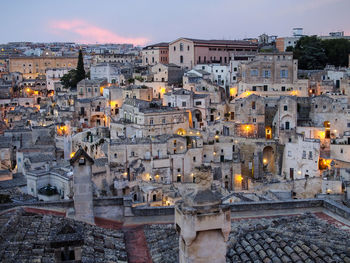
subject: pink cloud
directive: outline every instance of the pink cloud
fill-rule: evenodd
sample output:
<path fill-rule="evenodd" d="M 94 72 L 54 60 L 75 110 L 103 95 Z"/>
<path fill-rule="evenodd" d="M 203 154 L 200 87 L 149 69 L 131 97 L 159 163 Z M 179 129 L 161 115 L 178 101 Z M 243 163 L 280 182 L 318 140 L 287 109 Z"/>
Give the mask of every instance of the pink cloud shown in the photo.
<path fill-rule="evenodd" d="M 50 28 L 54 30 L 54 33 L 58 34 L 67 33 L 72 33 L 76 35 L 75 41 L 82 43 L 130 43 L 136 45 L 145 45 L 150 40 L 146 38 L 134 38 L 122 37 L 111 31 L 91 24 L 86 21 L 82 20 L 62 20 L 60 21 L 54 21 L 50 23 Z"/>

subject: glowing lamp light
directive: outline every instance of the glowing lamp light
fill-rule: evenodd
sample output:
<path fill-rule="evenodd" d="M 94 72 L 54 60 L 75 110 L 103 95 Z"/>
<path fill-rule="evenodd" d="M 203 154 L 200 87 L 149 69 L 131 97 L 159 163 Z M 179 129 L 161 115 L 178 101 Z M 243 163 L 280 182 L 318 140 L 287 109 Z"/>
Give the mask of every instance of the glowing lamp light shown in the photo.
<path fill-rule="evenodd" d="M 70 158 L 73 158 L 75 156 L 75 152 L 73 152 L 70 154 Z"/>
<path fill-rule="evenodd" d="M 298 173 L 300 176 L 302 172 L 299 170 Z"/>
<path fill-rule="evenodd" d="M 29 92 L 31 91 L 30 88 L 27 88 L 26 91 Z"/>
<path fill-rule="evenodd" d="M 242 182 L 243 179 L 242 175 L 236 175 L 235 177 L 236 181 L 241 182 Z"/>
<path fill-rule="evenodd" d="M 267 159 L 265 157 L 263 160 L 264 165 L 265 164 L 267 163 Z"/>

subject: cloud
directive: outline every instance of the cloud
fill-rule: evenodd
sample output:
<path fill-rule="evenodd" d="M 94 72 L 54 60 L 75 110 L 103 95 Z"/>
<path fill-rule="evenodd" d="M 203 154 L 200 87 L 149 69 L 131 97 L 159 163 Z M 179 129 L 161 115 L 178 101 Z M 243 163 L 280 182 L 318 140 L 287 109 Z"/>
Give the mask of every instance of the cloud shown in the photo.
<path fill-rule="evenodd" d="M 84 20 L 75 20 L 67 20 L 53 21 L 49 24 L 51 30 L 55 33 L 61 35 L 69 34 L 76 38 L 73 40 L 82 43 L 130 43 L 136 45 L 145 45 L 150 40 L 146 38 L 131 38 L 120 36 L 113 32 L 107 29 L 102 28 L 91 24 Z"/>

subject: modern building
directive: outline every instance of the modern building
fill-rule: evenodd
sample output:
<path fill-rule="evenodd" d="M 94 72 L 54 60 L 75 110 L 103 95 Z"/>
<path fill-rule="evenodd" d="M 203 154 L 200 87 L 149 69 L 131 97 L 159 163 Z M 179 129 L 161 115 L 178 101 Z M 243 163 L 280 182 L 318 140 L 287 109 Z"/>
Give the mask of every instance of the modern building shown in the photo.
<path fill-rule="evenodd" d="M 184 68 L 188 69 L 192 69 L 196 64 L 218 63 L 222 65 L 228 65 L 231 59 L 231 53 L 235 51 L 257 51 L 258 45 L 254 43 L 247 41 L 225 40 L 204 40 L 188 38 L 180 38 L 169 43 L 169 63 L 173 63 Z"/>

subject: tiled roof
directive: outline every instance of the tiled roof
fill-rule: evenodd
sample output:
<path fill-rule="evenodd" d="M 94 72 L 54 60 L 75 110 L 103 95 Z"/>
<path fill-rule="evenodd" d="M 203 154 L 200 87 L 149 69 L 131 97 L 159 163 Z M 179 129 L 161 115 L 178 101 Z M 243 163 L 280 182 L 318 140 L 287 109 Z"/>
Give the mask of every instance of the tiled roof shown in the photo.
<path fill-rule="evenodd" d="M 127 254 L 125 249 L 124 234 L 119 230 L 105 229 L 79 222 L 59 216 L 45 215 L 35 214 L 26 212 L 21 209 L 19 209 L 14 212 L 0 215 L 0 262 L 56 262 L 55 257 L 55 248 L 63 247 L 65 243 L 76 244 L 81 248 L 81 262 L 127 262 Z"/>
<path fill-rule="evenodd" d="M 308 214 L 288 216 L 255 218 L 251 219 L 247 218 L 233 219 L 231 226 L 232 228 L 228 242 L 226 262 L 233 262 L 237 263 L 246 262 L 269 262 L 273 263 L 296 262 L 350 262 L 350 227 L 338 223 L 331 223 L 325 219 L 328 216 L 324 214 Z M 177 262 L 178 252 L 178 235 L 172 225 L 152 225 L 145 228 L 145 233 L 152 258 L 154 263 L 163 262 L 173 263 Z"/>

